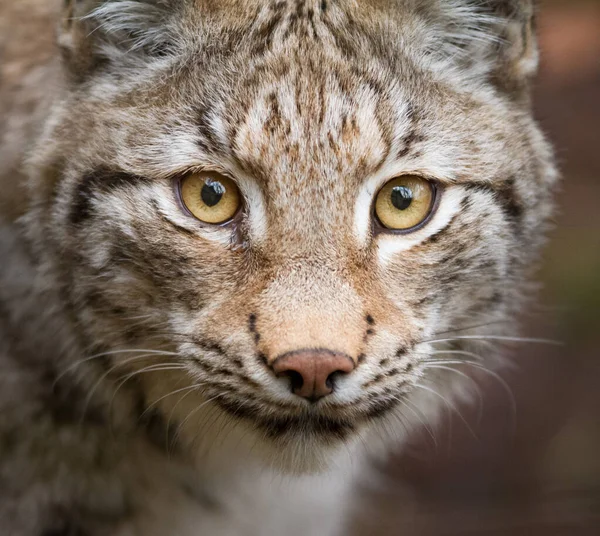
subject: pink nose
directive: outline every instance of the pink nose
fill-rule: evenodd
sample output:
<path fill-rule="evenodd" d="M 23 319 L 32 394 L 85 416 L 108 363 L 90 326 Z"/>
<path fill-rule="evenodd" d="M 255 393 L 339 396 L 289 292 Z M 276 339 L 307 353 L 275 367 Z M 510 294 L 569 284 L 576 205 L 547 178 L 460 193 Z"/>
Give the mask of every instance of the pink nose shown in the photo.
<path fill-rule="evenodd" d="M 323 349 L 307 349 L 285 353 L 276 359 L 271 366 L 277 376 L 282 377 L 286 376 L 291 379 L 292 391 L 297 395 L 313 402 L 332 393 L 335 386 L 336 377 L 342 374 L 347 374 L 353 371 L 355 367 L 354 361 L 347 355 Z"/>

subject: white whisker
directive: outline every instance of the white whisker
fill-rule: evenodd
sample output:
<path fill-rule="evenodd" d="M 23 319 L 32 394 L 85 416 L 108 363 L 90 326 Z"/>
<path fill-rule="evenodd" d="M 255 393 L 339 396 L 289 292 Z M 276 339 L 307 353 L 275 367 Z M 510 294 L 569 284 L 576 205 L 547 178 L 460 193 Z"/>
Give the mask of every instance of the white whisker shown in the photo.
<path fill-rule="evenodd" d="M 117 355 L 127 353 L 144 352 L 144 357 L 149 357 L 155 355 L 157 357 L 179 355 L 174 352 L 151 349 L 119 349 L 121 350 L 116 350 L 104 352 L 92 355 L 77 361 L 69 365 L 62 373 L 58 375 L 53 384 L 53 387 L 56 387 L 57 383 L 67 374 L 75 368 L 93 360 L 112 355 Z"/>
<path fill-rule="evenodd" d="M 456 413 L 472 435 L 477 441 L 479 439 L 472 428 L 461 413 L 460 413 L 455 405 L 451 403 L 444 397 L 439 393 L 433 389 L 418 383 L 415 383 L 415 387 L 420 388 L 438 397 L 445 403 L 447 407 L 451 409 Z"/>
<path fill-rule="evenodd" d="M 475 391 L 477 395 L 478 401 L 478 422 L 480 422 L 482 417 L 483 409 L 483 396 L 480 388 L 475 379 L 459 370 L 446 366 L 429 363 L 425 364 L 425 369 L 429 369 L 444 370 L 455 373 L 468 381 L 475 387 Z M 459 364 L 463 364 L 460 361 Z"/>
<path fill-rule="evenodd" d="M 432 439 L 434 443 L 435 448 L 438 449 L 438 442 L 432 429 L 431 426 L 426 423 L 425 422 L 410 403 L 402 397 L 395 397 L 395 399 L 403 405 L 407 407 L 425 428 Z"/>
<path fill-rule="evenodd" d="M 101 384 L 113 371 L 130 363 L 136 361 L 150 357 L 156 357 L 155 354 L 142 354 L 142 355 L 131 357 L 117 363 L 104 373 L 100 377 L 94 384 L 90 390 L 88 394 L 84 403 L 83 411 L 81 417 L 81 423 L 83 423 L 89 404 L 93 396 L 97 389 Z M 112 407 L 112 401 L 114 398 L 114 394 L 110 405 Z"/>
<path fill-rule="evenodd" d="M 451 338 L 435 339 L 420 341 L 420 343 L 454 342 L 461 340 L 488 341 L 494 341 L 515 342 L 535 344 L 546 344 L 550 345 L 563 346 L 563 342 L 551 339 L 537 338 L 509 337 L 511 336 L 483 335 L 465 335 Z"/>
<path fill-rule="evenodd" d="M 196 389 L 198 389 L 202 386 L 195 384 L 194 385 L 188 386 L 172 391 L 165 395 L 160 397 L 149 405 L 147 407 L 142 413 L 139 418 L 142 418 L 158 404 L 165 399 L 178 393 Z"/>
<path fill-rule="evenodd" d="M 191 418 L 201 409 L 208 404 L 218 398 L 225 396 L 225 393 L 219 393 L 204 401 L 189 412 L 185 419 L 179 424 L 173 437 L 173 443 L 176 443 L 177 439 L 178 439 L 182 429 L 189 420 Z"/>
<path fill-rule="evenodd" d="M 483 362 L 484 358 L 472 352 L 459 350 L 434 350 L 428 353 L 432 355 L 440 354 L 463 355 L 468 357 L 472 357 L 476 359 L 481 362 Z"/>

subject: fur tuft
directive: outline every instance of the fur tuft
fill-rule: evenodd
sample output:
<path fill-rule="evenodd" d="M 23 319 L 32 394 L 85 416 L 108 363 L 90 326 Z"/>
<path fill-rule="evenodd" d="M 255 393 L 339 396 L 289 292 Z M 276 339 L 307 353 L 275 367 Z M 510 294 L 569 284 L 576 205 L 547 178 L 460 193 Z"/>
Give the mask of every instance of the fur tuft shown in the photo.
<path fill-rule="evenodd" d="M 488 77 L 501 70 L 503 76 L 523 80 L 534 74 L 537 68 L 537 50 L 531 29 L 533 14 L 533 4 L 531 0 L 416 0 L 414 4 L 416 12 L 425 20 L 426 44 L 427 54 L 433 59 L 431 64 L 459 68 L 465 76 L 465 69 L 474 78 Z"/>
<path fill-rule="evenodd" d="M 168 54 L 173 48 L 177 40 L 175 26 L 180 2 L 168 0 L 108 0 L 93 8 L 86 14 L 81 15 L 78 20 L 86 29 L 86 37 L 100 40 L 99 50 L 109 56 L 114 55 L 115 49 L 127 52 L 143 52 L 152 56 L 157 56 Z"/>

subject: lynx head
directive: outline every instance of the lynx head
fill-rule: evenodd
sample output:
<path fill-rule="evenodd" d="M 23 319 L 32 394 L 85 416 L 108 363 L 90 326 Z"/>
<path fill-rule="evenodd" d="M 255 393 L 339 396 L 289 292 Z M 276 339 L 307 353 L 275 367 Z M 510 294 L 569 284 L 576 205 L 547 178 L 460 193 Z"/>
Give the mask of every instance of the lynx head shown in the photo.
<path fill-rule="evenodd" d="M 541 243 L 555 175 L 549 149 L 530 116 L 527 87 L 536 64 L 531 1 L 353 0 L 119 0 L 98 2 L 67 0 L 59 37 L 66 85 L 33 161 L 29 231 L 60 288 L 82 345 L 89 349 L 89 369 L 97 364 L 90 356 L 102 354 L 108 362 L 103 381 L 136 391 L 145 406 L 176 427 L 180 446 L 205 452 L 215 445 L 247 443 L 288 468 L 313 467 L 341 443 L 394 427 L 411 396 L 433 379 L 435 362 L 467 355 L 461 336 L 499 329 L 520 305 L 526 272 Z M 437 376 L 438 386 L 453 379 Z"/>

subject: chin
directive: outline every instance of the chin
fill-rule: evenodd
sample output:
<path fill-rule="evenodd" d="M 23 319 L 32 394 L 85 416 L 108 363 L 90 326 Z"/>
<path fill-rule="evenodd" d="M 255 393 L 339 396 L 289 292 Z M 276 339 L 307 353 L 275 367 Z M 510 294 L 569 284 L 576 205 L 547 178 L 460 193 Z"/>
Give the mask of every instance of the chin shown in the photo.
<path fill-rule="evenodd" d="M 213 405 L 200 419 L 203 423 L 210 422 L 209 426 L 203 428 L 201 435 L 193 432 L 186 426 L 187 444 L 201 464 L 232 466 L 232 460 L 237 460 L 245 466 L 273 470 L 280 474 L 295 475 L 310 475 L 322 473 L 339 464 L 341 459 L 355 456 L 361 435 L 368 429 L 373 427 L 373 422 L 352 422 L 348 419 L 327 416 L 313 411 L 297 415 L 262 415 L 247 408 L 243 402 L 229 405 L 221 402 Z"/>

